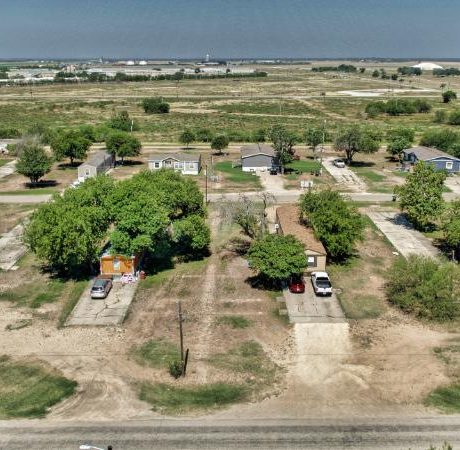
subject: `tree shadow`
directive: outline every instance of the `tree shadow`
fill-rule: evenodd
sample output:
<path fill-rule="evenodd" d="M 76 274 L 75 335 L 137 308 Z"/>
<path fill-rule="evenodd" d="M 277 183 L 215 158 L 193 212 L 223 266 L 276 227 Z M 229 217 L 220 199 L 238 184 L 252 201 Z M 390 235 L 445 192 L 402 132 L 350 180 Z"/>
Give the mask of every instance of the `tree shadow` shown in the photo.
<path fill-rule="evenodd" d="M 36 189 L 54 187 L 58 186 L 61 183 L 59 183 L 55 180 L 41 180 L 36 183 L 34 183 L 28 182 L 24 183 L 24 186 L 29 189 Z"/>
<path fill-rule="evenodd" d="M 83 163 L 80 161 L 75 161 L 72 163 L 69 162 L 65 163 L 61 163 L 58 165 L 58 169 L 61 170 L 67 170 L 71 169 L 72 170 L 77 168 Z"/>
<path fill-rule="evenodd" d="M 260 274 L 256 275 L 250 276 L 245 279 L 245 283 L 249 284 L 252 288 L 265 291 L 278 291 L 282 289 L 282 283 L 279 281 L 272 280 Z"/>
<path fill-rule="evenodd" d="M 126 160 L 122 161 L 120 160 L 115 164 L 118 166 L 136 166 L 143 165 L 144 163 L 144 162 L 137 160 Z"/>
<path fill-rule="evenodd" d="M 363 168 L 368 167 L 372 167 L 376 166 L 376 163 L 372 162 L 364 161 L 353 161 L 349 164 L 351 168 L 352 167 L 356 167 L 359 168 L 359 167 Z"/>

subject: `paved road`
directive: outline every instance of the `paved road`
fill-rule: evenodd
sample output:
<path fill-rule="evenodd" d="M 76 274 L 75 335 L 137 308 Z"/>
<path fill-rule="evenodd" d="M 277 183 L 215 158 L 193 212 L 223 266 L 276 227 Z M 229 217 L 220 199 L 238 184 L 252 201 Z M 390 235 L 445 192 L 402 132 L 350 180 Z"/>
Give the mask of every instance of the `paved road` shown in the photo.
<path fill-rule="evenodd" d="M 445 440 L 456 448 L 460 443 L 460 420 L 458 416 L 417 419 L 395 418 L 389 419 L 353 421 L 342 419 L 325 421 L 313 420 L 263 420 L 256 422 L 224 421 L 161 420 L 141 423 L 79 424 L 74 423 L 29 425 L 27 422 L 20 425 L 6 425 L 0 427 L 0 448 L 7 450 L 77 450 L 81 444 L 90 444 L 103 448 L 112 445 L 114 450 L 189 449 L 357 449 L 374 450 L 378 449 L 419 450 L 427 450 L 431 444 L 440 447 Z"/>
<path fill-rule="evenodd" d="M 385 235 L 393 245 L 403 256 L 407 257 L 411 254 L 415 254 L 424 256 L 435 257 L 439 256 L 439 252 L 433 245 L 430 240 L 426 238 L 423 234 L 413 229 L 412 225 L 407 220 L 403 215 L 395 212 L 369 212 L 367 214 L 375 224 Z"/>

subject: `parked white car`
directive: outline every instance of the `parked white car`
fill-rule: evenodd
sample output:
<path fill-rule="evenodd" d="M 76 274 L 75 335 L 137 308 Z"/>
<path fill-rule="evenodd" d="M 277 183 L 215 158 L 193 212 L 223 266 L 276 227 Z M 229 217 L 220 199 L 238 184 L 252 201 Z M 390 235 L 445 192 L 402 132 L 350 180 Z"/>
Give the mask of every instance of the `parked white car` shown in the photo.
<path fill-rule="evenodd" d="M 345 168 L 345 161 L 342 159 L 335 159 L 333 162 L 334 166 L 338 167 L 339 168 Z"/>
<path fill-rule="evenodd" d="M 332 296 L 332 286 L 328 274 L 325 272 L 313 272 L 311 275 L 311 280 L 314 291 L 316 295 L 327 296 Z"/>

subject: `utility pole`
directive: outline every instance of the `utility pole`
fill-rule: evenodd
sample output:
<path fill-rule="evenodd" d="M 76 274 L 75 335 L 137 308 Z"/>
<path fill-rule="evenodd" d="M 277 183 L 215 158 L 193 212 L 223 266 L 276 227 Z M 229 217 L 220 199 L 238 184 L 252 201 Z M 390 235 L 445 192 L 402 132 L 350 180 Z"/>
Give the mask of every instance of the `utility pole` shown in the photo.
<path fill-rule="evenodd" d="M 208 202 L 208 166 L 209 165 L 205 164 L 205 202 L 206 206 Z"/>
<path fill-rule="evenodd" d="M 178 301 L 178 319 L 179 323 L 180 343 L 180 349 L 181 361 L 183 367 L 184 359 L 184 353 L 183 334 L 183 318 L 181 305 L 181 301 Z"/>

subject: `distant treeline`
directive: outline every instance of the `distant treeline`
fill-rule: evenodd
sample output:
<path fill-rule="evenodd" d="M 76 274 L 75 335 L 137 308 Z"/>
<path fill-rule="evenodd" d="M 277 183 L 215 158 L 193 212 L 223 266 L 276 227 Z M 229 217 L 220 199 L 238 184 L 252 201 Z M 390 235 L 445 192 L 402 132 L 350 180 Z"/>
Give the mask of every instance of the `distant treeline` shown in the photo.
<path fill-rule="evenodd" d="M 118 72 L 113 76 L 109 76 L 103 73 L 89 73 L 84 71 L 82 72 L 72 73 L 60 72 L 56 74 L 55 79 L 56 82 L 64 82 L 78 79 L 79 81 L 98 82 L 109 82 L 113 81 L 118 82 L 124 81 L 129 82 L 159 81 L 164 80 L 179 80 L 188 79 L 192 80 L 205 78 L 207 79 L 230 78 L 253 78 L 266 77 L 268 72 L 259 71 L 248 73 L 235 73 L 229 72 L 225 74 L 205 74 L 201 73 L 191 74 L 186 74 L 180 71 L 179 71 L 174 74 L 161 74 L 152 76 L 148 75 L 129 75 L 122 72 Z"/>
<path fill-rule="evenodd" d="M 351 65 L 342 64 L 338 66 L 327 66 L 313 67 L 312 70 L 314 72 L 341 72 L 352 73 L 356 73 L 358 69 L 355 66 Z"/>
<path fill-rule="evenodd" d="M 412 100 L 408 99 L 393 99 L 386 101 L 374 101 L 369 103 L 366 107 L 365 112 L 371 117 L 376 117 L 377 115 L 385 113 L 392 116 L 416 114 L 417 113 L 427 113 L 431 111 L 432 105 L 425 100 L 421 99 L 416 99 Z"/>
<path fill-rule="evenodd" d="M 460 70 L 456 68 L 448 68 L 446 69 L 434 69 L 433 71 L 433 75 L 438 76 L 455 76 L 460 75 Z"/>
<path fill-rule="evenodd" d="M 422 75 L 422 70 L 419 68 L 405 66 L 397 68 L 397 71 L 399 74 L 407 76 L 410 75 L 414 75 L 418 76 Z"/>

